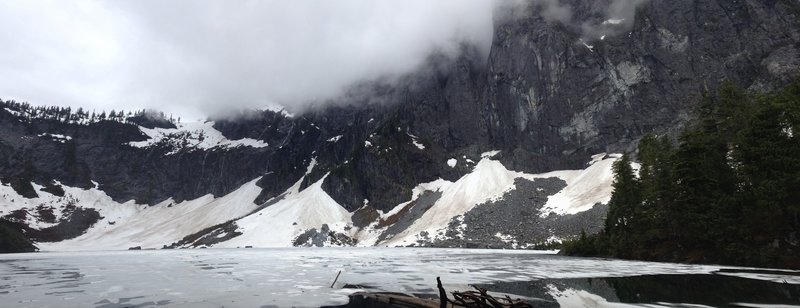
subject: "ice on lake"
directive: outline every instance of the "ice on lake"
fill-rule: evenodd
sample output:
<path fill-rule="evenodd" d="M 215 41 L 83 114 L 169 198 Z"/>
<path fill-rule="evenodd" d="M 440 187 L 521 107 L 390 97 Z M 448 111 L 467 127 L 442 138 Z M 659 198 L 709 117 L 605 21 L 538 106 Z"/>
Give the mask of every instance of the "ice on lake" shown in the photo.
<path fill-rule="evenodd" d="M 688 265 L 564 257 L 540 252 L 522 251 L 410 248 L 289 248 L 285 249 L 212 249 L 14 254 L 0 255 L 0 307 L 270 307 L 339 305 L 347 303 L 348 295 L 361 290 L 401 292 L 422 295 L 435 295 L 435 277 L 440 276 L 448 290 L 468 289 L 470 284 L 493 286 L 495 291 L 527 297 L 542 298 L 568 306 L 615 300 L 584 286 L 585 278 L 641 277 L 695 277 L 705 277 L 722 270 L 721 266 Z M 776 285 L 785 284 L 795 288 L 800 285 L 798 272 L 750 272 L 733 269 L 714 276 Z M 341 270 L 341 275 L 331 289 L 335 278 Z M 534 287 L 545 292 L 532 291 Z"/>

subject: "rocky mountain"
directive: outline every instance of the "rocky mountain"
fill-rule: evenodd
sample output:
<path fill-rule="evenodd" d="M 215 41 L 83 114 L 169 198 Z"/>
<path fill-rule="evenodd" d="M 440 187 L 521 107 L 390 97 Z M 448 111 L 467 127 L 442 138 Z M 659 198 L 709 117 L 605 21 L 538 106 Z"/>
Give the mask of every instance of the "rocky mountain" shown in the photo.
<path fill-rule="evenodd" d="M 419 71 L 392 82 L 369 82 L 353 87 L 345 96 L 295 115 L 281 110 L 256 110 L 202 122 L 177 122 L 152 114 L 126 114 L 100 118 L 68 110 L 47 110 L 13 102 L 3 102 L 0 115 L 0 215 L 43 249 L 75 249 L 145 247 L 357 245 L 426 245 L 482 247 L 531 247 L 551 240 L 600 230 L 610 192 L 612 153 L 631 152 L 644 134 L 673 134 L 692 117 L 695 104 L 726 79 L 752 90 L 769 90 L 789 82 L 800 69 L 799 2 L 791 0 L 746 1 L 648 1 L 637 8 L 634 20 L 609 19 L 601 10 L 606 1 L 569 0 L 576 22 L 556 22 L 532 8 L 512 17 L 497 17 L 494 40 L 487 56 L 474 46 L 465 45 L 457 57 L 434 54 Z"/>

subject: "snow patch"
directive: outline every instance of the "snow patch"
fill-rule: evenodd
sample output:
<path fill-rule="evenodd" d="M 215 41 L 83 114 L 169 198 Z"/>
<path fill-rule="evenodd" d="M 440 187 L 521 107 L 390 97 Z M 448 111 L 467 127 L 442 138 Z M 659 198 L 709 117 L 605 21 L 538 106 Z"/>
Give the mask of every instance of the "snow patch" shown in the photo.
<path fill-rule="evenodd" d="M 608 155 L 608 158 L 597 160 L 598 156 L 594 156 L 591 164 L 586 170 L 557 171 L 541 175 L 538 177 L 547 177 L 554 176 L 566 181 L 568 185 L 556 194 L 549 197 L 547 202 L 541 209 L 540 216 L 545 217 L 551 214 L 565 215 L 568 214 L 574 214 L 588 210 L 598 203 L 606 203 L 610 200 L 612 189 L 611 185 L 614 177 L 612 169 L 613 163 L 622 155 Z"/>
<path fill-rule="evenodd" d="M 422 144 L 417 141 L 419 140 L 413 139 L 412 140 L 412 144 L 418 148 L 418 149 L 423 150 L 425 149 L 425 146 Z"/>
<path fill-rule="evenodd" d="M 423 150 L 426 148 L 423 144 L 418 141 L 419 138 L 416 136 L 409 133 L 406 134 L 410 137 L 411 137 L 412 141 L 412 144 L 418 148 L 418 149 Z"/>
<path fill-rule="evenodd" d="M 608 157 L 607 153 L 599 153 L 601 154 L 596 154 L 591 156 L 591 160 L 589 161 L 588 165 L 592 165 L 603 160 L 604 159 Z"/>
<path fill-rule="evenodd" d="M 278 104 L 272 103 L 268 103 L 261 107 L 259 110 L 268 111 L 274 112 L 282 115 L 288 118 L 293 118 L 294 114 L 291 113 L 286 110 L 284 106 Z"/>
<path fill-rule="evenodd" d="M 519 248 L 519 244 L 515 237 L 511 235 L 498 232 L 495 235 L 499 240 L 505 243 L 511 244 L 511 248 L 517 249 Z"/>
<path fill-rule="evenodd" d="M 793 127 L 792 127 L 788 125 L 784 125 L 784 126 L 781 131 L 785 136 L 789 138 L 793 138 Z"/>
<path fill-rule="evenodd" d="M 443 190 L 441 198 L 426 212 L 408 228 L 387 242 L 390 246 L 398 246 L 407 245 L 415 242 L 418 235 L 424 231 L 434 235 L 440 230 L 445 229 L 452 218 L 466 213 L 477 205 L 500 197 L 507 191 L 514 188 L 514 179 L 524 176 L 524 174 L 507 170 L 500 162 L 484 158 L 476 165 L 471 173 L 466 175 L 457 181 L 449 185 Z"/>
<path fill-rule="evenodd" d="M 328 139 L 327 138 L 327 142 L 338 142 L 343 136 L 344 135 L 340 135 L 332 137 Z"/>
<path fill-rule="evenodd" d="M 587 43 L 582 39 L 579 40 L 581 44 L 588 48 L 591 52 L 594 52 L 594 46 Z"/>
<path fill-rule="evenodd" d="M 412 189 L 412 196 L 411 200 L 400 204 L 389 211 L 385 212 L 379 211 L 381 219 L 385 219 L 392 216 L 397 214 L 414 201 L 425 191 L 440 192 L 445 190 L 454 183 L 440 178 L 434 181 L 417 185 L 416 187 Z"/>
<path fill-rule="evenodd" d="M 4 216 L 16 211 L 22 211 L 26 213 L 24 220 L 19 221 L 35 229 L 41 229 L 53 226 L 57 224 L 43 221 L 37 210 L 42 210 L 51 211 L 56 221 L 62 218 L 66 205 L 77 203 L 76 198 L 70 195 L 66 195 L 63 197 L 56 196 L 41 190 L 44 187 L 35 183 L 31 183 L 38 196 L 37 198 L 26 198 L 17 194 L 10 185 L 6 184 L 0 185 L 0 216 Z M 57 181 L 56 185 L 61 185 Z"/>
<path fill-rule="evenodd" d="M 447 165 L 452 168 L 455 168 L 457 164 L 457 159 L 453 158 L 452 158 L 447 161 Z"/>
<path fill-rule="evenodd" d="M 608 19 L 601 24 L 606 25 L 617 25 L 621 24 L 626 20 L 624 19 Z"/>
<path fill-rule="evenodd" d="M 550 197 L 543 208 L 541 215 L 546 216 L 551 213 L 562 214 L 573 214 L 591 209 L 596 203 L 607 203 L 611 194 L 613 178 L 612 165 L 621 155 L 602 153 L 594 156 L 592 164 L 585 170 L 556 171 L 542 174 L 527 174 L 506 169 L 500 162 L 487 158 L 497 153 L 491 153 L 478 162 L 470 173 L 453 183 L 442 180 L 433 183 L 428 190 L 443 192 L 441 198 L 426 212 L 406 230 L 383 243 L 390 246 L 405 246 L 416 242 L 422 232 L 426 232 L 435 238 L 439 232 L 447 228 L 452 218 L 461 216 L 479 204 L 499 200 L 506 192 L 515 189 L 514 181 L 518 178 L 533 180 L 539 178 L 557 177 L 567 182 L 567 186 L 558 193 Z M 422 187 L 418 185 L 411 200 L 399 205 L 391 211 L 380 215 L 384 218 L 399 212 L 419 196 Z M 551 237 L 550 241 L 560 241 L 560 238 Z"/>
<path fill-rule="evenodd" d="M 485 152 L 481 154 L 481 158 L 492 158 L 499 154 L 502 151 L 496 150 L 492 151 Z"/>
<path fill-rule="evenodd" d="M 149 140 L 128 143 L 131 147 L 146 148 L 161 143 L 165 143 L 171 145 L 174 149 L 167 154 L 174 154 L 185 148 L 203 149 L 222 148 L 230 148 L 244 146 L 256 148 L 263 148 L 269 145 L 264 142 L 256 139 L 246 138 L 235 140 L 230 140 L 226 138 L 217 130 L 213 127 L 214 121 L 208 121 L 204 122 L 190 122 L 177 124 L 177 128 L 155 128 L 151 129 L 139 126 L 140 131 L 149 137 Z"/>
<path fill-rule="evenodd" d="M 235 222 L 239 227 L 237 231 L 243 234 L 225 242 L 213 246 L 216 247 L 241 247 L 245 246 L 262 247 L 291 247 L 294 239 L 307 230 L 313 228 L 319 229 L 323 224 L 327 224 L 332 231 L 345 232 L 345 228 L 351 221 L 351 214 L 330 197 L 321 187 L 328 173 L 319 180 L 300 192 L 293 191 L 284 196 L 282 200 Z"/>
<path fill-rule="evenodd" d="M 114 201 L 103 192 L 96 189 L 82 190 L 78 188 L 64 187 L 66 195 L 72 196 L 79 200 L 78 206 L 95 209 L 103 218 L 77 238 L 53 243 L 37 243 L 41 251 L 54 250 L 64 251 L 83 250 L 120 250 L 135 246 L 147 248 L 158 248 L 181 240 L 184 236 L 192 234 L 212 226 L 247 215 L 258 207 L 253 202 L 262 190 L 255 184 L 259 179 L 254 179 L 229 194 L 216 199 L 211 194 L 192 200 L 176 203 L 171 198 L 153 206 L 137 204 L 132 201 L 120 204 Z"/>
<path fill-rule="evenodd" d="M 71 138 L 73 137 L 60 134 L 43 133 L 36 136 L 41 137 L 49 138 L 55 141 L 62 143 L 67 143 L 65 142 L 73 139 Z"/>

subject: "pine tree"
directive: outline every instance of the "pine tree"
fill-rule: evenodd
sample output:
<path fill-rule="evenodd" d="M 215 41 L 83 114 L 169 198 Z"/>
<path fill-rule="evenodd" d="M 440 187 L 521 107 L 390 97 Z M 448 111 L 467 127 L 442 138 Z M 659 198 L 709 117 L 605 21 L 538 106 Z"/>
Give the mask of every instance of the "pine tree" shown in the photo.
<path fill-rule="evenodd" d="M 676 189 L 675 199 L 676 237 L 685 250 L 705 255 L 720 253 L 736 236 L 735 219 L 738 215 L 734 197 L 737 185 L 737 181 L 729 160 L 729 142 L 725 140 L 723 131 L 717 117 L 717 106 L 708 98 L 701 104 L 699 123 L 684 130 L 679 139 L 679 146 L 676 152 L 674 173 Z"/>
<path fill-rule="evenodd" d="M 619 257 L 629 257 L 633 250 L 632 227 L 641 203 L 640 185 L 636 178 L 628 156 L 624 155 L 620 160 L 616 161 L 613 165 L 613 169 L 615 177 L 612 196 L 609 202 L 609 208 L 605 224 L 605 231 L 608 237 L 612 254 Z"/>
<path fill-rule="evenodd" d="M 638 148 L 638 156 L 640 164 L 639 175 L 641 184 L 642 204 L 642 213 L 639 225 L 640 242 L 645 246 L 664 244 L 675 240 L 678 228 L 676 216 L 677 212 L 673 210 L 675 190 L 673 170 L 674 170 L 674 155 L 675 150 L 671 140 L 666 137 L 658 137 L 651 135 L 647 135 L 640 142 Z"/>
<path fill-rule="evenodd" d="M 743 207 L 743 235 L 751 247 L 758 247 L 758 259 L 748 261 L 755 264 L 768 265 L 774 263 L 777 255 L 784 254 L 786 249 L 794 249 L 800 254 L 796 239 L 800 230 L 800 154 L 800 140 L 794 135 L 794 130 L 800 123 L 800 114 L 798 104 L 800 100 L 800 87 L 795 84 L 776 96 L 762 97 L 746 122 L 746 126 L 738 133 L 734 153 L 740 182 Z"/>

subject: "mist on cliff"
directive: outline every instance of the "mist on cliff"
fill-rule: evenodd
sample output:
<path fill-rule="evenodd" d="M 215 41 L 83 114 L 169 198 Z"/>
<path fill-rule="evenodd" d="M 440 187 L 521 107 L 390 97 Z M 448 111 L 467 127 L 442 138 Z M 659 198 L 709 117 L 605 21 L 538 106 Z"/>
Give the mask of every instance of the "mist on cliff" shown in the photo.
<path fill-rule="evenodd" d="M 79 106 L 99 110 L 152 108 L 187 117 L 207 115 L 228 108 L 253 108 L 281 105 L 293 111 L 340 96 L 350 85 L 376 79 L 390 80 L 417 70 L 433 52 L 455 58 L 463 44 L 475 45 L 483 57 L 488 55 L 498 12 L 507 18 L 520 18 L 527 14 L 540 14 L 552 22 L 576 23 L 572 6 L 560 0 L 503 1 L 499 0 L 436 0 L 377 1 L 359 0 L 325 1 L 280 1 L 276 0 L 229 2 L 205 0 L 78 1 L 10 0 L 0 3 L 0 41 L 0 98 L 27 101 L 37 105 Z M 605 14 L 632 21 L 633 7 L 645 0 L 613 0 L 604 8 Z"/>

